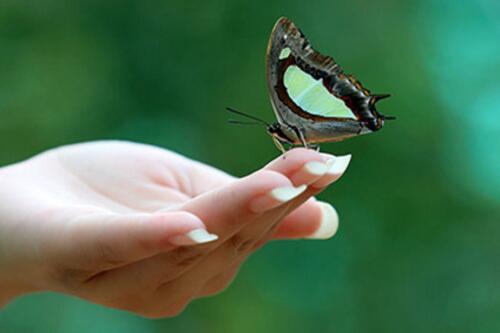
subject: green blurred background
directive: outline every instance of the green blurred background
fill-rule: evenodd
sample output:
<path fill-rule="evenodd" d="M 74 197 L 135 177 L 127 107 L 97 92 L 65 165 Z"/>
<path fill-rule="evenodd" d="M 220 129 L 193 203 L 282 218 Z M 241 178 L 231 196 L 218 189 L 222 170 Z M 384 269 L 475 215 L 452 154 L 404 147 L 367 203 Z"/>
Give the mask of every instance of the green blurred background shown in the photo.
<path fill-rule="evenodd" d="M 96 139 L 125 139 L 163 146 L 241 176 L 251 172 L 279 154 L 262 128 L 228 126 L 224 107 L 229 105 L 273 121 L 265 80 L 264 55 L 269 33 L 278 16 L 287 16 L 297 23 L 319 51 L 333 55 L 348 73 L 353 73 L 373 92 L 392 93 L 394 97 L 379 104 L 380 112 L 399 117 L 378 133 L 335 144 L 324 145 L 323 150 L 336 154 L 353 153 L 353 160 L 347 175 L 319 198 L 333 203 L 341 215 L 341 227 L 335 239 L 326 242 L 304 241 L 272 243 L 249 260 L 232 286 L 219 296 L 194 302 L 180 317 L 155 321 L 55 294 L 30 295 L 17 300 L 0 313 L 0 332 L 299 332 L 310 331 L 349 332 L 500 332 L 500 3 L 496 0 L 456 0 L 242 1 L 3 1 L 0 5 L 0 165 L 9 164 L 55 146 Z"/>

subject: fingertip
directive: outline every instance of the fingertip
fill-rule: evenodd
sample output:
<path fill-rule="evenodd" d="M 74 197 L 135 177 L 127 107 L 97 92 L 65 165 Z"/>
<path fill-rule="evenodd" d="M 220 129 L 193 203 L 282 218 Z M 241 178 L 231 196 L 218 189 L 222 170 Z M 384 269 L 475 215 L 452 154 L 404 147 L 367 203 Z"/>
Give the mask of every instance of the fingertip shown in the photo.
<path fill-rule="evenodd" d="M 307 185 L 303 185 L 296 187 L 292 186 L 278 187 L 273 189 L 265 194 L 258 197 L 254 199 L 250 202 L 250 208 L 253 212 L 257 213 L 261 213 L 277 207 L 281 205 L 294 199 L 300 195 L 307 189 Z"/>
<path fill-rule="evenodd" d="M 335 235 L 338 229 L 339 221 L 338 215 L 333 206 L 325 202 L 313 200 L 310 200 L 298 208 L 286 217 L 282 222 L 273 237 L 275 239 L 296 239 L 300 238 L 313 239 L 328 239 Z"/>
<path fill-rule="evenodd" d="M 160 246 L 178 245 L 191 245 L 197 243 L 202 243 L 201 238 L 194 238 L 204 232 L 208 234 L 204 223 L 199 217 L 192 213 L 184 211 L 178 211 L 176 212 L 164 212 L 154 213 L 151 217 L 150 222 L 152 225 L 152 230 L 151 235 L 153 239 L 157 239 Z M 192 231 L 198 231 L 191 235 Z"/>
<path fill-rule="evenodd" d="M 296 186 L 304 184 L 308 185 L 317 181 L 327 173 L 330 167 L 329 161 L 334 159 L 334 155 L 322 154 L 314 150 L 302 148 L 295 148 L 285 153 L 284 157 L 279 157 L 268 164 L 264 169 L 278 172 L 288 177 L 293 183 Z"/>
<path fill-rule="evenodd" d="M 321 208 L 317 201 L 313 196 L 303 204 L 286 216 L 280 224 L 273 237 L 276 239 L 290 239 L 305 238 L 315 232 L 319 228 L 321 221 Z"/>
<path fill-rule="evenodd" d="M 325 158 L 318 152 L 314 150 L 303 148 L 295 148 L 286 152 L 285 154 L 278 157 L 266 165 L 265 169 L 274 170 L 278 170 L 281 168 L 290 168 L 294 167 L 299 168 L 304 164 L 310 161 L 315 161 L 324 162 Z"/>
<path fill-rule="evenodd" d="M 209 232 L 204 222 L 195 214 L 185 211 L 175 211 L 173 212 L 157 212 L 152 214 L 145 222 L 146 226 L 142 238 L 140 235 L 138 240 L 142 245 L 141 247 L 149 254 L 148 256 L 168 251 L 176 247 L 183 246 L 190 246 L 212 242 L 220 238 L 215 234 Z"/>
<path fill-rule="evenodd" d="M 251 212 L 256 213 L 263 213 L 263 212 L 279 206 L 291 200 L 302 193 L 306 189 L 305 186 L 299 187 L 294 187 L 290 179 L 278 172 L 270 170 L 261 170 L 242 180 L 245 184 L 241 184 L 244 191 L 248 191 L 246 196 L 245 196 L 248 203 L 245 204 Z"/>
<path fill-rule="evenodd" d="M 170 243 L 177 246 L 185 246 L 201 244 L 212 242 L 218 239 L 217 235 L 209 233 L 204 228 L 197 228 L 199 229 L 194 229 L 182 234 L 170 237 L 169 240 Z"/>
<path fill-rule="evenodd" d="M 344 174 L 348 167 L 353 156 L 349 154 L 347 155 L 335 157 L 327 162 L 328 166 L 328 171 L 319 179 L 310 186 L 317 189 L 324 188 L 338 180 Z"/>
<path fill-rule="evenodd" d="M 322 239 L 320 240 L 328 239 L 334 236 L 338 230 L 339 220 L 338 214 L 332 205 L 325 202 L 318 201 L 318 206 L 319 204 L 321 214 L 319 226 L 317 228 L 313 233 L 305 238 L 312 239 Z"/>

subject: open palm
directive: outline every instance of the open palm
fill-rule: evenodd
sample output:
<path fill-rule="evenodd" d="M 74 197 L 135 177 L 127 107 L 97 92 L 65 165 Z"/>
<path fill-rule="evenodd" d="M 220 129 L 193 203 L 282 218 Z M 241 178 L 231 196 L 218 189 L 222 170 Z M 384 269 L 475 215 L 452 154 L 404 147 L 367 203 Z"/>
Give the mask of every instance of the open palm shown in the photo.
<path fill-rule="evenodd" d="M 3 244 L 8 251 L 0 252 L 0 259 L 14 274 L 6 279 L 18 293 L 41 290 L 52 290 L 72 294 L 94 302 L 135 312 L 148 317 L 175 316 L 193 299 L 218 293 L 228 285 L 247 256 L 271 238 L 327 238 L 335 233 L 337 226 L 336 212 L 330 206 L 310 198 L 340 176 L 348 166 L 349 156 L 335 157 L 304 149 L 295 149 L 247 177 L 239 179 L 206 165 L 156 147 L 124 142 L 95 142 L 63 147 L 46 152 L 24 162 L 2 169 L 0 173 L 0 212 L 9 217 L 0 229 Z"/>

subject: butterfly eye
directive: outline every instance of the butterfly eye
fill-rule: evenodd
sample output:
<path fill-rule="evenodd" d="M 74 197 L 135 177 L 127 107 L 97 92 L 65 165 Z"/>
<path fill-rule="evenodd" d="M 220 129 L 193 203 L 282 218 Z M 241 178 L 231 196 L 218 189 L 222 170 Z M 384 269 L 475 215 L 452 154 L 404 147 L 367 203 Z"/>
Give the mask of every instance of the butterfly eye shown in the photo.
<path fill-rule="evenodd" d="M 382 128 L 384 124 L 384 120 L 382 117 L 379 117 L 375 118 L 371 118 L 367 120 L 366 125 L 371 131 L 376 131 Z"/>
<path fill-rule="evenodd" d="M 267 131 L 272 137 L 280 141 L 285 142 L 292 143 L 293 139 L 292 141 L 283 131 L 282 127 L 277 123 L 273 123 L 272 125 L 268 126 Z"/>

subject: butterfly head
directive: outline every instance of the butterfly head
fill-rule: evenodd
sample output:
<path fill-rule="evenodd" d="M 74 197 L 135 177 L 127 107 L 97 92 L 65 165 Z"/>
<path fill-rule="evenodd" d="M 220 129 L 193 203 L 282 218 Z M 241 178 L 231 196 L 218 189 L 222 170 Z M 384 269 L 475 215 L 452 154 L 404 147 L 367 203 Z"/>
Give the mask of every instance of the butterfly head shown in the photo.
<path fill-rule="evenodd" d="M 377 94 L 375 95 L 371 95 L 368 107 L 372 116 L 366 120 L 366 125 L 370 131 L 376 131 L 380 129 L 384 126 L 385 120 L 392 120 L 397 119 L 393 116 L 386 116 L 379 113 L 376 109 L 375 104 L 379 101 L 383 99 L 387 98 L 391 96 L 390 94 Z"/>
<path fill-rule="evenodd" d="M 267 127 L 267 131 L 269 135 L 270 135 L 274 138 L 282 142 L 292 143 L 293 142 L 284 132 L 280 124 L 276 122 L 272 124 L 271 124 Z"/>

